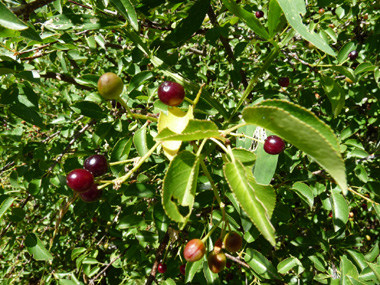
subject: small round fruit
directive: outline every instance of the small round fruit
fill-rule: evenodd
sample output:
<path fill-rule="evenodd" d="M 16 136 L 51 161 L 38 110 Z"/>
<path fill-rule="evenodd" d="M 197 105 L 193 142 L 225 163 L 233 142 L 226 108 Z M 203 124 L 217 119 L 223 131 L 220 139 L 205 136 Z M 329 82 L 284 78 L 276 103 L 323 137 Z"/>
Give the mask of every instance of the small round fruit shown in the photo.
<path fill-rule="evenodd" d="M 219 254 L 215 254 L 213 251 L 209 253 L 208 258 L 208 265 L 210 269 L 213 273 L 218 273 L 222 271 L 225 268 L 226 264 L 226 257 L 224 253 L 222 252 L 217 253 Z"/>
<path fill-rule="evenodd" d="M 119 98 L 120 94 L 122 93 L 124 86 L 121 78 L 116 75 L 116 74 L 111 72 L 107 72 L 100 77 L 98 81 L 98 91 L 100 95 L 106 99 L 115 99 Z"/>
<path fill-rule="evenodd" d="M 158 91 L 158 96 L 161 101 L 165 104 L 169 106 L 177 106 L 182 103 L 185 97 L 185 92 L 183 86 L 175 82 L 169 81 L 165 81 L 159 86 Z"/>
<path fill-rule="evenodd" d="M 97 184 L 93 184 L 87 191 L 80 193 L 80 196 L 83 201 L 87 203 L 95 202 L 99 200 L 101 198 L 102 194 L 102 190 L 99 190 Z"/>
<path fill-rule="evenodd" d="M 94 178 L 91 172 L 88 171 L 84 169 L 76 169 L 74 170 L 73 170 L 67 175 L 66 180 L 68 186 L 73 190 L 77 192 L 84 192 L 88 190 L 93 184 L 94 182 Z"/>
<path fill-rule="evenodd" d="M 282 77 L 278 79 L 278 84 L 282 87 L 288 87 L 290 83 L 290 81 L 288 77 Z"/>
<path fill-rule="evenodd" d="M 187 261 L 192 262 L 198 261 L 199 260 L 204 256 L 205 252 L 205 246 L 201 239 L 191 239 L 186 245 L 184 249 L 184 257 Z"/>
<path fill-rule="evenodd" d="M 310 49 L 315 49 L 315 45 L 313 43 L 309 42 L 307 42 L 307 47 Z"/>
<path fill-rule="evenodd" d="M 345 81 L 350 84 L 351 84 L 355 83 L 348 77 L 345 77 Z"/>
<path fill-rule="evenodd" d="M 285 143 L 280 137 L 273 135 L 267 137 L 264 143 L 264 150 L 269 154 L 276 155 L 282 152 L 285 148 Z"/>
<path fill-rule="evenodd" d="M 236 232 L 229 232 L 224 238 L 224 245 L 225 249 L 232 253 L 239 251 L 242 247 L 242 239 L 240 235 Z"/>
<path fill-rule="evenodd" d="M 179 268 L 180 272 L 182 275 L 186 275 L 186 264 L 182 264 Z"/>
<path fill-rule="evenodd" d="M 319 14 L 321 15 L 325 13 L 325 12 L 324 8 L 320 8 L 318 11 Z"/>
<path fill-rule="evenodd" d="M 95 154 L 97 155 L 93 155 L 87 158 L 84 163 L 84 169 L 88 170 L 89 171 L 96 177 L 100 176 L 106 173 L 108 169 L 108 165 L 106 157 L 103 155 L 99 155 Z"/>
<path fill-rule="evenodd" d="M 348 56 L 350 60 L 355 60 L 358 56 L 358 52 L 355 50 L 351 51 L 348 55 Z"/>
<path fill-rule="evenodd" d="M 258 10 L 258 12 L 257 10 L 255 14 L 258 19 L 263 17 L 264 16 L 264 12 L 260 10 Z"/>
<path fill-rule="evenodd" d="M 159 264 L 157 269 L 159 273 L 165 273 L 167 269 L 167 265 L 162 263 Z"/>

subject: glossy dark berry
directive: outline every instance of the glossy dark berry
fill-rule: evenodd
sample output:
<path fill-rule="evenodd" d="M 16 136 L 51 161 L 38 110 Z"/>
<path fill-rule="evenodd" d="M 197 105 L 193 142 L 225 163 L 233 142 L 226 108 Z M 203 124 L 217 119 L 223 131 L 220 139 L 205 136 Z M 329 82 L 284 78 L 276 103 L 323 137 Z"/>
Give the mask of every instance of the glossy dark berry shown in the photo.
<path fill-rule="evenodd" d="M 177 106 L 182 103 L 185 97 L 185 92 L 183 86 L 175 82 L 169 81 L 165 81 L 159 86 L 158 91 L 158 96 L 161 101 L 165 104 L 169 106 Z"/>
<path fill-rule="evenodd" d="M 200 260 L 204 255 L 206 250 L 205 247 L 204 243 L 199 239 L 192 239 L 194 240 L 190 240 L 186 245 L 184 249 L 184 257 L 187 261 L 192 262 L 194 262 Z"/>
<path fill-rule="evenodd" d="M 278 79 L 278 84 L 282 87 L 288 87 L 290 83 L 290 81 L 288 77 L 282 77 Z"/>
<path fill-rule="evenodd" d="M 94 178 L 91 172 L 88 171 L 84 169 L 75 169 L 68 174 L 66 178 L 67 185 L 73 190 L 77 192 L 84 192 L 88 190 L 93 184 L 94 182 Z"/>
<path fill-rule="evenodd" d="M 264 143 L 264 150 L 269 154 L 275 155 L 281 153 L 285 148 L 285 143 L 280 137 L 273 135 L 269 136 L 268 136 Z"/>
<path fill-rule="evenodd" d="M 348 56 L 350 59 L 351 60 L 355 60 L 358 56 L 358 52 L 355 50 L 351 51 L 348 55 Z"/>
<path fill-rule="evenodd" d="M 122 38 L 120 37 L 116 40 L 120 43 L 122 42 Z"/>
<path fill-rule="evenodd" d="M 109 72 L 104 74 L 99 78 L 98 83 L 98 91 L 100 95 L 106 99 L 118 99 L 121 94 L 123 90 L 124 86 L 121 78 L 116 75 L 115 73 Z"/>
<path fill-rule="evenodd" d="M 210 252 L 207 259 L 208 259 L 208 265 L 210 270 L 214 273 L 218 273 L 222 271 L 225 268 L 226 264 L 226 257 L 224 253 L 223 252 L 219 252 L 217 255 L 213 250 L 212 252 Z"/>
<path fill-rule="evenodd" d="M 262 18 L 264 16 L 264 12 L 260 10 L 258 12 L 257 10 L 255 14 L 257 18 Z"/>
<path fill-rule="evenodd" d="M 157 272 L 164 273 L 165 273 L 167 269 L 167 265 L 162 263 L 161 262 L 158 266 L 157 270 L 159 271 Z"/>
<path fill-rule="evenodd" d="M 103 155 L 92 155 L 85 160 L 84 165 L 84 169 L 88 170 L 89 171 L 96 177 L 100 176 L 106 173 L 108 169 L 108 165 L 106 157 Z"/>
<path fill-rule="evenodd" d="M 225 236 L 224 241 L 224 245 L 225 249 L 232 253 L 239 251 L 242 247 L 242 237 L 236 232 L 230 232 Z"/>
<path fill-rule="evenodd" d="M 186 275 L 186 264 L 182 264 L 179 268 L 180 272 L 182 275 Z"/>
<path fill-rule="evenodd" d="M 101 198 L 102 194 L 102 190 L 99 190 L 97 184 L 93 184 L 87 191 L 83 192 L 80 193 L 80 196 L 83 201 L 87 203 L 89 203 L 97 201 Z"/>

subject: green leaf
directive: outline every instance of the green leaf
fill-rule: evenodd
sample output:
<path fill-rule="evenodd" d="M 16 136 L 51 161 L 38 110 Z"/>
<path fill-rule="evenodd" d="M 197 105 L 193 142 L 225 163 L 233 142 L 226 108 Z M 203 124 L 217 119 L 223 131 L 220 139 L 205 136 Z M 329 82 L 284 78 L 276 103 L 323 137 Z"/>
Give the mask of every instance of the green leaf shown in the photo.
<path fill-rule="evenodd" d="M 330 68 L 344 75 L 350 79 L 354 82 L 356 82 L 357 81 L 355 73 L 352 69 L 344 66 L 333 66 Z"/>
<path fill-rule="evenodd" d="M 343 228 L 347 222 L 349 217 L 349 208 L 347 203 L 343 195 L 341 195 L 339 191 L 334 189 L 331 194 L 330 198 L 331 202 L 333 217 L 334 229 L 336 232 Z"/>
<path fill-rule="evenodd" d="M 270 243 L 275 247 L 275 239 L 274 234 L 275 230 L 273 226 L 270 221 L 269 213 L 262 201 L 260 201 L 256 195 L 253 183 L 248 183 L 248 178 L 253 179 L 252 175 L 249 176 L 246 172 L 244 167 L 241 162 L 240 162 L 235 159 L 233 162 L 229 162 L 224 165 L 224 173 L 230 187 L 235 197 L 252 222 L 254 223 L 257 228 Z"/>
<path fill-rule="evenodd" d="M 254 164 L 253 174 L 257 182 L 263 184 L 270 184 L 271 181 L 276 171 L 277 164 L 278 160 L 278 155 L 272 155 L 265 152 L 263 148 L 263 144 L 259 144 L 257 148 L 256 153 L 257 156 L 255 166 Z"/>
<path fill-rule="evenodd" d="M 187 283 L 192 282 L 195 275 L 202 267 L 203 263 L 206 263 L 203 258 L 195 262 L 188 262 L 186 266 L 186 270 L 185 283 Z"/>
<path fill-rule="evenodd" d="M 283 26 L 285 23 L 281 8 L 278 3 L 277 0 L 270 0 L 269 4 L 268 17 L 268 26 L 269 36 L 272 38 L 279 29 L 279 27 Z"/>
<path fill-rule="evenodd" d="M 207 262 L 203 262 L 203 270 L 204 276 L 207 282 L 207 284 L 211 284 L 215 285 L 220 284 L 219 274 L 214 273 L 210 270 Z"/>
<path fill-rule="evenodd" d="M 143 71 L 133 76 L 128 86 L 128 92 L 130 92 L 134 90 L 139 87 L 142 83 L 154 77 L 154 75 L 152 72 L 148 71 Z"/>
<path fill-rule="evenodd" d="M 304 108 L 289 102 L 278 100 L 266 100 L 252 107 L 245 108 L 243 112 L 243 118 L 248 123 L 260 126 L 271 131 L 293 145 L 306 153 L 322 166 L 335 180 L 345 194 L 347 193 L 345 166 L 341 156 L 338 141 L 330 127 L 325 124 L 312 113 Z"/>
<path fill-rule="evenodd" d="M 133 227 L 138 227 L 145 224 L 145 222 L 143 216 L 136 215 L 134 214 L 130 214 L 132 215 L 127 215 L 122 217 L 118 222 L 117 229 L 122 230 L 127 229 Z"/>
<path fill-rule="evenodd" d="M 340 64 L 344 62 L 344 61 L 348 59 L 348 56 L 350 52 L 356 49 L 356 46 L 354 42 L 350 42 L 346 44 L 341 48 L 341 49 L 338 54 L 337 58 L 338 64 Z"/>
<path fill-rule="evenodd" d="M 254 165 L 256 160 L 256 156 L 254 153 L 247 150 L 245 149 L 235 148 L 231 150 L 235 158 L 242 162 L 244 166 L 250 169 L 252 169 L 253 165 Z"/>
<path fill-rule="evenodd" d="M 295 191 L 300 198 L 309 205 L 310 209 L 313 207 L 314 199 L 313 191 L 312 190 L 309 186 L 301 182 L 297 182 L 293 184 L 292 189 L 295 190 Z"/>
<path fill-rule="evenodd" d="M 168 217 L 177 222 L 185 224 L 190 216 L 193 207 L 195 196 L 199 165 L 199 157 L 188 151 L 183 151 L 176 155 L 170 164 L 164 179 L 162 195 L 163 202 L 163 206 Z"/>
<path fill-rule="evenodd" d="M 5 213 L 11 206 L 14 200 L 14 198 L 10 197 L 7 198 L 1 203 L 0 208 L 0 222 L 2 218 Z"/>
<path fill-rule="evenodd" d="M 270 38 L 269 34 L 259 21 L 254 14 L 249 12 L 238 5 L 235 1 L 231 0 L 222 0 L 223 3 L 230 12 L 234 14 L 247 24 L 247 26 L 259 36 L 267 40 Z"/>
<path fill-rule="evenodd" d="M 146 135 L 147 130 L 146 126 L 141 127 L 143 128 L 138 129 L 135 133 L 133 137 L 133 142 L 135 146 L 137 151 L 141 157 L 145 155 L 149 150 L 147 143 L 147 133 Z"/>
<path fill-rule="evenodd" d="M 177 283 L 172 279 L 170 278 L 165 280 L 161 283 L 164 285 L 176 285 Z"/>
<path fill-rule="evenodd" d="M 160 240 L 163 238 L 168 228 L 170 221 L 165 212 L 161 203 L 157 203 L 154 207 L 153 214 L 154 222 L 159 235 Z"/>
<path fill-rule="evenodd" d="M 118 141 L 117 142 L 112 150 L 111 157 L 111 161 L 113 162 L 125 160 L 128 158 L 130 150 L 132 143 L 132 138 L 122 138 Z"/>
<path fill-rule="evenodd" d="M 360 269 L 361 270 L 365 270 L 363 269 L 367 267 L 367 264 L 363 254 L 359 252 L 349 249 L 346 250 L 356 264 Z"/>
<path fill-rule="evenodd" d="M 138 18 L 134 7 L 131 1 L 132 0 L 110 0 L 110 2 L 120 14 L 121 14 L 128 20 L 132 27 L 135 31 L 139 31 Z"/>
<path fill-rule="evenodd" d="M 156 141 L 187 141 L 198 140 L 215 136 L 219 136 L 218 127 L 211 121 L 206 121 L 200 120 L 190 119 L 184 130 L 181 133 L 177 133 L 167 128 L 165 128 L 161 131 L 159 133 L 155 138 Z"/>
<path fill-rule="evenodd" d="M 326 76 L 322 75 L 321 77 L 322 81 L 322 86 L 326 94 L 327 95 L 332 106 L 332 111 L 335 117 L 337 117 L 341 111 L 345 104 L 345 91 L 336 80 Z"/>
<path fill-rule="evenodd" d="M 371 249 L 365 256 L 365 260 L 369 262 L 374 262 L 379 255 L 380 254 L 379 243 L 377 240 L 375 244 Z"/>
<path fill-rule="evenodd" d="M 247 248 L 246 253 L 244 259 L 248 264 L 259 276 L 260 277 L 264 279 L 273 279 L 280 280 L 282 279 L 278 273 L 276 269 L 268 259 L 259 252 L 258 251 L 251 248 Z"/>
<path fill-rule="evenodd" d="M 368 265 L 374 273 L 376 277 L 378 282 L 380 283 L 380 266 L 376 264 L 371 263 L 367 263 Z"/>
<path fill-rule="evenodd" d="M 287 259 L 281 261 L 277 266 L 277 269 L 278 273 L 282 274 L 286 274 L 288 272 L 293 268 L 296 266 L 302 266 L 302 265 L 299 259 L 295 257 L 291 256 L 292 257 L 286 258 Z"/>
<path fill-rule="evenodd" d="M 277 0 L 283 11 L 287 20 L 291 27 L 295 30 L 306 40 L 310 42 L 319 49 L 328 54 L 334 56 L 336 55 L 333 49 L 317 34 L 309 31 L 307 27 L 302 23 L 302 19 L 300 15 L 306 14 L 306 9 L 304 0 Z"/>
<path fill-rule="evenodd" d="M 168 44 L 168 47 L 176 47 L 191 37 L 201 26 L 210 6 L 210 0 L 199 0 L 192 5 L 188 11 L 188 15 L 180 21 L 176 27 L 165 39 L 165 43 Z"/>
<path fill-rule="evenodd" d="M 354 279 L 358 279 L 359 275 L 357 269 L 350 260 L 348 260 L 346 256 L 342 256 L 340 259 L 340 263 L 341 279 L 341 283 L 339 284 L 351 284 L 348 278 L 348 277 L 352 277 Z"/>
<path fill-rule="evenodd" d="M 18 102 L 10 107 L 9 110 L 14 114 L 20 118 L 33 125 L 35 125 L 41 128 L 44 128 L 44 126 L 42 118 L 38 112 L 33 108 L 27 106 L 23 104 Z"/>
<path fill-rule="evenodd" d="M 33 233 L 32 234 L 28 234 L 25 239 L 25 246 L 26 246 L 29 253 L 32 254 L 35 259 L 39 261 L 46 261 L 51 260 L 54 258 L 53 257 L 50 253 L 45 247 L 44 245 L 38 237 L 38 236 Z"/>
<path fill-rule="evenodd" d="M 372 71 L 374 71 L 376 67 L 376 66 L 370 63 L 366 62 L 364 63 L 362 63 L 357 66 L 355 70 L 355 74 L 357 75 L 361 73 Z"/>
<path fill-rule="evenodd" d="M 71 260 L 74 260 L 75 259 L 80 255 L 85 252 L 86 252 L 87 249 L 83 247 L 78 247 L 80 248 L 76 248 L 72 250 L 71 256 Z"/>
<path fill-rule="evenodd" d="M 28 26 L 18 19 L 16 15 L 11 12 L 1 1 L 0 3 L 0 26 L 13 30 L 23 30 L 28 29 Z"/>
<path fill-rule="evenodd" d="M 91 118 L 97 119 L 101 119 L 105 117 L 106 115 L 100 107 L 99 105 L 91 101 L 80 101 L 82 102 L 78 102 L 71 106 L 72 108 L 75 112 Z"/>

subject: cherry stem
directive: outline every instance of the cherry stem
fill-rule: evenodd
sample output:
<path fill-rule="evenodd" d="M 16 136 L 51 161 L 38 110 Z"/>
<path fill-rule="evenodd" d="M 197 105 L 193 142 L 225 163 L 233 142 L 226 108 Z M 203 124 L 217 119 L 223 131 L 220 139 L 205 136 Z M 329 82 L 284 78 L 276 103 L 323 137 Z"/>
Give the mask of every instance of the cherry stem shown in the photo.
<path fill-rule="evenodd" d="M 202 92 L 202 90 L 205 85 L 205 83 L 203 83 L 200 87 L 200 88 L 197 94 L 193 104 L 194 110 L 197 103 L 198 103 Z"/>
<path fill-rule="evenodd" d="M 150 116 L 139 114 L 132 113 L 131 109 L 130 109 L 125 101 L 122 97 L 119 97 L 117 100 L 126 110 L 128 114 L 127 116 L 131 117 L 135 119 L 149 120 L 153 122 L 157 122 L 157 118 Z"/>
<path fill-rule="evenodd" d="M 221 220 L 215 225 L 213 227 L 206 235 L 202 240 L 202 241 L 204 244 L 207 240 L 215 230 L 216 229 L 218 228 L 220 224 L 223 220 L 223 219 Z"/>
<path fill-rule="evenodd" d="M 122 164 L 131 162 L 135 161 L 135 158 L 131 159 L 129 159 L 120 161 L 114 162 L 109 163 L 110 167 L 111 166 Z"/>

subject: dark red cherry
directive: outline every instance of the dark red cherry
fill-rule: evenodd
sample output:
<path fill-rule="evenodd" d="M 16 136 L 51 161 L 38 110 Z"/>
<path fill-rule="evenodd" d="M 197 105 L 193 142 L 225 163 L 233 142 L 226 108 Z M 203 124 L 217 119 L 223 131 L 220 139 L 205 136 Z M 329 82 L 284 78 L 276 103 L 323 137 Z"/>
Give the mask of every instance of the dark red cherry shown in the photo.
<path fill-rule="evenodd" d="M 182 264 L 179 268 L 180 272 L 182 275 L 186 275 L 186 264 Z"/>
<path fill-rule="evenodd" d="M 290 81 L 288 77 L 282 77 L 278 79 L 278 84 L 282 87 L 288 87 L 290 83 Z"/>
<path fill-rule="evenodd" d="M 187 261 L 192 262 L 194 262 L 200 260 L 204 255 L 206 250 L 205 247 L 204 243 L 199 239 L 192 239 L 194 240 L 190 240 L 186 245 L 184 249 L 184 257 Z"/>
<path fill-rule="evenodd" d="M 164 273 L 165 273 L 167 269 L 167 265 L 162 263 L 161 262 L 158 266 L 157 270 L 159 271 L 157 272 Z"/>
<path fill-rule="evenodd" d="M 89 171 L 96 177 L 100 176 L 106 173 L 108 169 L 108 165 L 106 157 L 103 155 L 92 155 L 85 160 L 84 164 L 84 168 Z"/>
<path fill-rule="evenodd" d="M 66 180 L 68 186 L 73 190 L 77 192 L 84 192 L 88 190 L 93 184 L 94 182 L 94 178 L 91 172 L 88 171 L 84 169 L 76 169 L 74 170 L 73 170 L 67 175 Z"/>
<path fill-rule="evenodd" d="M 97 201 L 101 198 L 102 194 L 102 190 L 99 190 L 97 184 L 93 184 L 87 191 L 80 193 L 80 196 L 83 201 L 89 203 Z"/>
<path fill-rule="evenodd" d="M 348 55 L 348 56 L 350 59 L 351 60 L 355 60 L 358 56 L 358 52 L 355 50 L 351 51 Z"/>
<path fill-rule="evenodd" d="M 169 81 L 165 81 L 159 86 L 158 91 L 158 96 L 161 101 L 165 104 L 169 106 L 177 106 L 182 103 L 185 97 L 185 92 L 183 86 L 175 82 Z"/>
<path fill-rule="evenodd" d="M 264 150 L 269 154 L 275 155 L 281 153 L 285 148 L 285 143 L 280 137 L 273 135 L 269 136 L 268 136 L 264 143 Z"/>
<path fill-rule="evenodd" d="M 264 16 L 264 12 L 260 10 L 258 12 L 257 10 L 255 14 L 257 18 L 262 18 Z"/>

